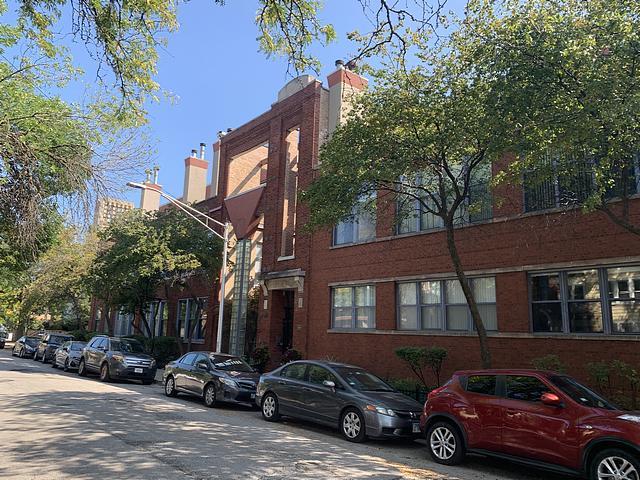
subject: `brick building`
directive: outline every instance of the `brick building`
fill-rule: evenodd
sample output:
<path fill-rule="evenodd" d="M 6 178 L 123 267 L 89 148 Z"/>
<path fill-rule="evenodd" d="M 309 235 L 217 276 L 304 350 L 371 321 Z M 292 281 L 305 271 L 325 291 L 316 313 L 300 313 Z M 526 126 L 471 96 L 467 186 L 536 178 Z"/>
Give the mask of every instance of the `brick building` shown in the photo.
<path fill-rule="evenodd" d="M 341 66 L 327 78 L 327 86 L 309 75 L 297 78 L 283 88 L 269 111 L 224 135 L 215 143 L 211 183 L 206 185 L 207 161 L 194 153 L 186 161 L 184 197 L 219 220 L 230 220 L 234 228 L 231 256 L 232 266 L 226 290 L 225 348 L 240 354 L 255 342 L 268 344 L 274 363 L 287 348 L 294 348 L 307 358 L 331 358 L 367 367 L 384 377 L 409 377 L 393 353 L 396 347 L 412 345 L 446 347 L 449 353 L 444 372 L 480 366 L 478 341 L 446 247 L 444 233 L 437 220 L 421 212 L 398 225 L 392 205 L 380 201 L 376 218 L 364 214 L 330 229 L 309 233 L 303 230 L 308 212 L 296 201 L 296 192 L 308 186 L 317 173 L 319 147 L 347 112 L 351 96 L 366 85 L 365 80 Z M 616 226 L 600 213 L 584 214 L 580 210 L 558 208 L 563 187 L 555 181 L 534 189 L 506 185 L 491 193 L 483 191 L 489 200 L 481 212 L 467 214 L 456 233 L 459 250 L 490 336 L 489 342 L 495 367 L 530 367 L 532 359 L 550 353 L 559 355 L 571 372 L 585 378 L 587 362 L 616 358 L 640 366 L 640 239 Z M 193 309 L 179 291 L 153 305 L 163 311 L 157 333 L 180 334 Z M 208 299 L 207 314 L 198 327 L 197 349 L 215 348 L 218 291 L 212 286 L 199 285 L 199 295 Z M 632 200 L 632 212 L 637 221 L 640 212 L 640 200 Z M 505 165 L 493 165 L 494 173 Z"/>

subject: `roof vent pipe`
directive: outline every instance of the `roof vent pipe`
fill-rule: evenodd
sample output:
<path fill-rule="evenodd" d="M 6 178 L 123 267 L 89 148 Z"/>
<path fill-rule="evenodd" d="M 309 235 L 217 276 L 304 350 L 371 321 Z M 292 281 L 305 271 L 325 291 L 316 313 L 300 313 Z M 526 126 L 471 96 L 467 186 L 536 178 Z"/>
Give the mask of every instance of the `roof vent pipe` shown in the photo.
<path fill-rule="evenodd" d="M 197 158 L 197 150 L 192 148 L 190 157 L 195 158 Z"/>
<path fill-rule="evenodd" d="M 200 159 L 205 160 L 205 150 L 206 144 L 204 143 L 200 143 Z"/>
<path fill-rule="evenodd" d="M 159 171 L 160 167 L 156 165 L 156 166 L 153 167 L 153 183 L 156 185 L 158 185 L 158 181 Z"/>

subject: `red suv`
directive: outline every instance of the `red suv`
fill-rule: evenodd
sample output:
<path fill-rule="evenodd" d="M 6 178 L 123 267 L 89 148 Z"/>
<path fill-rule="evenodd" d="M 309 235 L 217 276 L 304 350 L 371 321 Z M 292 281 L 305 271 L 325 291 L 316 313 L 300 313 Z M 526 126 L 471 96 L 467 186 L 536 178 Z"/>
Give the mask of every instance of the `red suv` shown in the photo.
<path fill-rule="evenodd" d="M 640 415 L 622 411 L 571 377 L 557 373 L 532 370 L 482 370 L 457 372 L 446 384 L 430 393 L 424 407 L 421 423 L 433 461 L 450 466 L 462 462 L 466 451 L 494 456 L 562 473 L 585 475 L 591 480 L 640 480 Z"/>

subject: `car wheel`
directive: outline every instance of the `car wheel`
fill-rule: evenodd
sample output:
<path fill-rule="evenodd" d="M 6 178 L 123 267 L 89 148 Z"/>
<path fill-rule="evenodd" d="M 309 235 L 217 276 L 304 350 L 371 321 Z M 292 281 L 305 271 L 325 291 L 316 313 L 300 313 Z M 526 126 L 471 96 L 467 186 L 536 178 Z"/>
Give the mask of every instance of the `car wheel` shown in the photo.
<path fill-rule="evenodd" d="M 263 418 L 267 421 L 273 422 L 278 421 L 280 417 L 278 401 L 276 395 L 272 393 L 268 393 L 262 400 L 262 407 L 261 409 Z"/>
<path fill-rule="evenodd" d="M 84 377 L 88 376 L 87 375 L 87 372 L 85 362 L 86 361 L 82 358 L 80 361 L 78 368 L 78 375 Z"/>
<path fill-rule="evenodd" d="M 589 480 L 607 480 L 611 479 L 620 480 L 640 480 L 640 461 L 637 457 L 624 450 L 616 449 L 606 449 L 595 456 L 591 464 Z"/>
<path fill-rule="evenodd" d="M 340 429 L 343 436 L 346 440 L 353 442 L 363 442 L 366 437 L 366 427 L 364 417 L 359 411 L 353 408 L 345 410 L 341 418 L 340 425 Z"/>
<path fill-rule="evenodd" d="M 54 356 L 54 358 L 51 363 L 52 368 L 56 369 L 57 367 L 57 361 Z"/>
<path fill-rule="evenodd" d="M 100 370 L 100 381 L 103 382 L 108 382 L 111 380 L 109 372 L 109 368 L 107 363 L 103 363 Z"/>
<path fill-rule="evenodd" d="M 69 359 L 67 358 L 64 363 L 63 367 L 63 371 L 66 372 L 70 371 L 69 370 Z"/>
<path fill-rule="evenodd" d="M 44 364 L 48 363 L 46 357 L 46 353 L 43 353 L 42 358 L 40 360 L 42 364 Z"/>
<path fill-rule="evenodd" d="M 18 355 L 20 359 L 21 358 L 24 358 L 25 354 L 24 356 L 24 349 L 21 349 Z"/>
<path fill-rule="evenodd" d="M 32 359 L 36 361 L 38 361 L 38 357 L 37 352 L 38 351 L 34 352 Z"/>
<path fill-rule="evenodd" d="M 214 384 L 210 383 L 205 388 L 203 393 L 203 397 L 204 403 L 207 407 L 212 408 L 215 406 L 216 400 L 216 390 Z"/>
<path fill-rule="evenodd" d="M 178 392 L 177 391 L 175 387 L 175 381 L 172 375 L 168 376 L 165 382 L 164 391 L 166 396 L 171 397 L 176 397 Z"/>
<path fill-rule="evenodd" d="M 457 428 L 453 427 L 451 423 L 447 422 L 435 422 L 428 430 L 426 436 L 428 446 L 431 457 L 435 462 L 446 465 L 456 465 L 462 462 L 465 453 L 463 441 Z"/>

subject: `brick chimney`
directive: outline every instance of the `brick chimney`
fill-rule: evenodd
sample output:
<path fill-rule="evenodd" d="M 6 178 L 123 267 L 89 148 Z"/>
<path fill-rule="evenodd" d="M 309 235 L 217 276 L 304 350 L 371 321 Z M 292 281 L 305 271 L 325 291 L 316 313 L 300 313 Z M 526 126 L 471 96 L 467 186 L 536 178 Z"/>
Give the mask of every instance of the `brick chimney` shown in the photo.
<path fill-rule="evenodd" d="M 329 90 L 328 109 L 328 135 L 331 135 L 338 125 L 342 123 L 351 109 L 353 101 L 358 94 L 367 87 L 368 80 L 346 67 L 342 61 L 338 60 L 336 64 L 337 69 L 327 77 Z"/>
<path fill-rule="evenodd" d="M 154 165 L 153 170 L 147 169 L 145 172 L 147 176 L 144 184 L 149 188 L 141 190 L 140 207 L 142 210 L 149 211 L 157 211 L 159 208 L 161 196 L 159 192 L 162 190 L 162 186 L 158 184 L 158 179 L 159 167 Z"/>
<path fill-rule="evenodd" d="M 208 162 L 204 159 L 204 144 L 201 144 L 200 155 L 199 159 L 196 150 L 192 150 L 191 155 L 185 159 L 185 168 L 184 187 L 182 201 L 188 203 L 198 203 L 206 198 Z"/>

